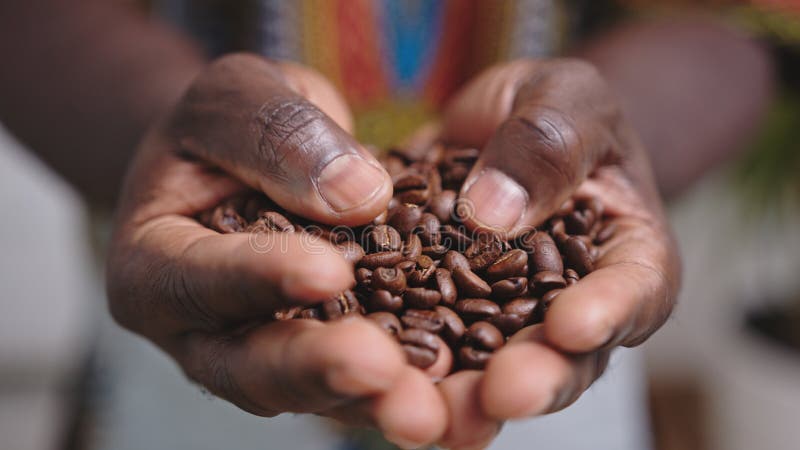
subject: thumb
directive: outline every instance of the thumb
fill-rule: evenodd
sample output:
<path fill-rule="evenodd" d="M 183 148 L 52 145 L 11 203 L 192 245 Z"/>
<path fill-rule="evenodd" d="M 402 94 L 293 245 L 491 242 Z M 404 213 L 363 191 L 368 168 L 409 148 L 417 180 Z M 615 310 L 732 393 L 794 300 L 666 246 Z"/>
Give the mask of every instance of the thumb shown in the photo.
<path fill-rule="evenodd" d="M 484 147 L 481 156 L 462 187 L 461 196 L 470 202 L 474 212 L 466 221 L 474 227 L 495 229 L 512 235 L 539 224 L 555 211 L 596 167 L 622 154 L 623 146 L 617 132 L 620 116 L 618 108 L 601 77 L 589 64 L 574 60 L 559 60 L 545 61 L 521 60 L 490 69 L 465 87 L 454 99 L 445 111 L 443 139 L 457 144 Z"/>
<path fill-rule="evenodd" d="M 217 61 L 195 81 L 179 105 L 170 123 L 170 130 L 182 148 L 192 156 L 222 169 L 251 187 L 262 191 L 287 210 L 307 218 L 325 223 L 351 225 L 368 222 L 386 208 L 392 192 L 391 179 L 375 158 L 346 131 L 351 125 L 350 115 L 344 102 L 331 85 L 318 74 L 295 64 L 270 62 L 254 55 L 237 54 L 224 57 Z"/>

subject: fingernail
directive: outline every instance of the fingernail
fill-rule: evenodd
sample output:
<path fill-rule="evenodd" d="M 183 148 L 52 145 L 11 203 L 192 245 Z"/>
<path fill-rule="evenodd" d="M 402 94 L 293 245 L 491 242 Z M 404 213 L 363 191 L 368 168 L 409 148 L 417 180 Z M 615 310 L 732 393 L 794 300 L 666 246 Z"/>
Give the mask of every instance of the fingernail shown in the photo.
<path fill-rule="evenodd" d="M 528 198 L 526 191 L 515 181 L 508 176 L 496 169 L 489 168 L 484 170 L 468 189 L 465 194 L 465 198 L 472 202 L 474 214 L 472 219 L 481 225 L 493 228 L 509 230 L 518 223 L 527 206 Z"/>
<path fill-rule="evenodd" d="M 324 167 L 318 179 L 319 193 L 334 211 L 341 212 L 355 208 L 368 202 L 380 191 L 385 182 L 384 172 L 357 155 L 348 154 L 335 158 Z"/>

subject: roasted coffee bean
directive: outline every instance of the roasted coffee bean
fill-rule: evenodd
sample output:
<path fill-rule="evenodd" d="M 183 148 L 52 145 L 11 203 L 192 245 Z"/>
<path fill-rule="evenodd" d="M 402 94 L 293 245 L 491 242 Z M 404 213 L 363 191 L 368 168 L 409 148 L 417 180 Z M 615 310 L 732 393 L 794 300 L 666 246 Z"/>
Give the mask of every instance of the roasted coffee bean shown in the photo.
<path fill-rule="evenodd" d="M 533 298 L 520 297 L 520 298 L 513 299 L 503 305 L 502 312 L 506 314 L 518 315 L 524 318 L 526 322 L 532 317 L 538 305 L 538 301 Z"/>
<path fill-rule="evenodd" d="M 566 242 L 564 246 L 564 254 L 567 265 L 578 273 L 582 277 L 589 273 L 593 270 L 593 259 L 590 250 L 584 241 L 575 237 L 571 237 Z"/>
<path fill-rule="evenodd" d="M 458 227 L 448 224 L 441 227 L 441 234 L 442 244 L 449 249 L 454 250 L 463 251 L 471 245 L 473 241 L 468 235 L 465 227 L 460 225 Z"/>
<path fill-rule="evenodd" d="M 566 287 L 567 283 L 563 276 L 560 274 L 552 272 L 539 272 L 530 278 L 528 287 L 530 291 L 541 295 L 554 289 L 561 289 Z"/>
<path fill-rule="evenodd" d="M 566 281 L 567 286 L 570 286 L 578 282 L 580 278 L 576 271 L 572 269 L 568 268 L 564 270 L 564 278 Z"/>
<path fill-rule="evenodd" d="M 307 308 L 303 310 L 302 310 L 300 314 L 299 318 L 304 319 L 310 319 L 317 320 L 321 319 L 321 315 L 319 309 L 317 308 Z"/>
<path fill-rule="evenodd" d="M 465 343 L 477 349 L 489 351 L 494 351 L 501 347 L 504 343 L 504 339 L 503 335 L 495 326 L 488 322 L 484 321 L 478 321 L 469 326 L 464 336 Z"/>
<path fill-rule="evenodd" d="M 422 253 L 422 244 L 419 237 L 415 234 L 410 234 L 404 242 L 402 252 L 404 257 L 411 260 L 416 260 Z"/>
<path fill-rule="evenodd" d="M 502 313 L 489 319 L 490 323 L 494 325 L 504 335 L 508 336 L 512 335 L 521 329 L 526 325 L 526 318 L 521 315 Z"/>
<path fill-rule="evenodd" d="M 542 297 L 542 302 L 544 305 L 545 309 L 549 307 L 549 306 L 552 302 L 562 291 L 562 289 L 555 289 L 548 292 L 543 296 Z"/>
<path fill-rule="evenodd" d="M 566 227 L 564 223 L 563 219 L 559 218 L 553 220 L 551 224 L 551 234 L 555 242 L 561 247 L 564 243 L 570 237 L 566 232 Z"/>
<path fill-rule="evenodd" d="M 487 320 L 494 316 L 498 315 L 501 311 L 499 306 L 495 303 L 489 300 L 480 298 L 468 298 L 457 301 L 455 305 L 455 311 L 468 322 L 472 322 L 478 320 Z"/>
<path fill-rule="evenodd" d="M 379 311 L 398 312 L 403 309 L 404 304 L 403 300 L 400 296 L 392 295 L 389 291 L 383 290 L 374 290 L 369 298 L 369 309 L 372 311 Z"/>
<path fill-rule="evenodd" d="M 416 258 L 413 260 L 406 260 L 402 261 L 394 266 L 396 268 L 404 272 L 408 276 L 416 267 Z"/>
<path fill-rule="evenodd" d="M 408 309 L 403 315 L 400 320 L 406 328 L 416 328 L 425 330 L 432 333 L 437 334 L 444 328 L 444 321 L 435 310 Z"/>
<path fill-rule="evenodd" d="M 408 273 L 407 279 L 409 285 L 418 287 L 420 286 L 424 286 L 433 275 L 437 267 L 432 259 L 426 255 L 420 255 L 416 260 L 415 268 Z"/>
<path fill-rule="evenodd" d="M 329 320 L 335 320 L 350 314 L 359 314 L 361 307 L 356 297 L 352 291 L 347 290 L 338 294 L 332 299 L 327 301 L 322 304 L 322 308 L 325 318 Z"/>
<path fill-rule="evenodd" d="M 603 226 L 598 232 L 594 239 L 594 245 L 602 245 L 604 244 L 613 237 L 617 230 L 617 225 L 614 221 Z"/>
<path fill-rule="evenodd" d="M 452 345 L 460 341 L 465 332 L 466 328 L 461 318 L 452 309 L 442 306 L 437 306 L 433 309 L 443 321 L 443 328 L 441 332 L 445 340 Z"/>
<path fill-rule="evenodd" d="M 365 317 L 374 322 L 383 329 L 392 335 L 396 335 L 403 329 L 399 319 L 393 314 L 388 312 L 381 311 L 367 314 Z"/>
<path fill-rule="evenodd" d="M 528 255 L 524 250 L 518 249 L 512 249 L 501 256 L 486 269 L 486 274 L 490 279 L 499 280 L 514 277 L 526 276 L 528 271 Z"/>
<path fill-rule="evenodd" d="M 416 229 L 423 246 L 431 246 L 439 244 L 441 239 L 440 230 L 441 224 L 438 218 L 434 215 L 430 213 L 423 213 L 422 217 L 417 225 Z"/>
<path fill-rule="evenodd" d="M 479 350 L 469 346 L 465 346 L 460 348 L 458 355 L 461 368 L 467 370 L 483 370 L 491 357 L 492 353 L 490 352 Z"/>
<path fill-rule="evenodd" d="M 442 174 L 442 178 L 443 186 L 450 188 L 456 188 L 462 184 L 470 173 L 470 167 L 465 164 L 454 164 L 443 169 Z"/>
<path fill-rule="evenodd" d="M 497 260 L 503 252 L 503 245 L 499 238 L 492 234 L 483 233 L 478 235 L 471 245 L 465 250 L 464 255 L 469 260 L 470 267 L 473 271 L 477 271 L 485 269 Z"/>
<path fill-rule="evenodd" d="M 421 249 L 423 254 L 430 257 L 434 259 L 440 259 L 448 252 L 448 248 L 440 244 L 436 244 L 431 246 L 425 246 Z"/>
<path fill-rule="evenodd" d="M 563 272 L 563 262 L 557 247 L 552 238 L 545 232 L 541 231 L 537 231 L 526 241 L 529 248 L 529 258 L 528 262 L 533 273 L 544 272 L 552 272 L 560 274 Z"/>
<path fill-rule="evenodd" d="M 250 195 L 244 200 L 243 210 L 241 214 L 246 221 L 253 222 L 257 220 L 261 214 L 276 209 L 275 205 L 266 197 L 258 194 Z"/>
<path fill-rule="evenodd" d="M 340 244 L 336 244 L 336 248 L 344 258 L 346 260 L 355 266 L 361 259 L 365 254 L 364 249 L 357 243 L 353 241 L 347 241 Z"/>
<path fill-rule="evenodd" d="M 409 190 L 423 190 L 428 188 L 428 180 L 424 175 L 414 170 L 407 169 L 399 176 L 393 180 L 393 184 L 395 193 L 398 193 Z"/>
<path fill-rule="evenodd" d="M 371 284 L 371 288 L 378 290 L 386 290 L 393 294 L 400 294 L 406 290 L 406 277 L 404 272 L 394 267 L 379 267 L 374 270 L 372 274 Z"/>
<path fill-rule="evenodd" d="M 593 197 L 587 198 L 582 198 L 575 201 L 576 209 L 584 210 L 588 210 L 592 212 L 595 218 L 601 218 L 604 210 L 602 203 L 598 199 Z"/>
<path fill-rule="evenodd" d="M 515 277 L 495 282 L 491 286 L 491 295 L 494 300 L 504 300 L 525 295 L 528 290 L 528 279 L 524 277 Z"/>
<path fill-rule="evenodd" d="M 588 235 L 595 221 L 594 211 L 588 210 L 574 210 L 563 218 L 567 233 L 575 235 Z"/>
<path fill-rule="evenodd" d="M 211 213 L 210 217 L 201 219 L 205 225 L 221 233 L 231 233 L 244 231 L 247 222 L 239 215 L 234 207 L 228 204 L 224 204 L 215 208 Z"/>
<path fill-rule="evenodd" d="M 556 216 L 564 216 L 571 213 L 575 208 L 575 204 L 574 200 L 570 198 L 563 202 L 559 208 L 555 213 Z"/>
<path fill-rule="evenodd" d="M 432 308 L 440 302 L 441 298 L 441 293 L 435 290 L 423 288 L 424 287 L 416 287 L 412 288 L 408 288 L 403 295 L 403 298 L 406 306 L 417 309 L 428 309 Z"/>
<path fill-rule="evenodd" d="M 400 250 L 402 245 L 402 239 L 397 230 L 388 225 L 379 225 L 372 228 L 372 229 L 368 234 L 368 249 L 370 253 Z"/>
<path fill-rule="evenodd" d="M 371 285 L 371 281 L 373 272 L 366 268 L 361 267 L 361 268 L 356 269 L 355 274 L 355 278 L 358 285 L 368 287 Z"/>
<path fill-rule="evenodd" d="M 456 268 L 452 273 L 453 280 L 458 288 L 458 292 L 461 297 L 471 297 L 484 298 L 489 296 L 492 292 L 492 290 L 488 283 L 482 279 L 476 274 L 470 270 L 461 268 Z"/>
<path fill-rule="evenodd" d="M 433 197 L 429 203 L 428 208 L 432 214 L 436 215 L 440 222 L 444 223 L 448 222 L 452 219 L 453 207 L 457 197 L 457 193 L 453 190 L 444 190 Z"/>
<path fill-rule="evenodd" d="M 412 232 L 421 219 L 424 210 L 419 205 L 406 203 L 404 204 L 400 204 L 394 211 L 387 221 L 388 225 L 393 226 L 401 235 L 407 235 Z"/>
<path fill-rule="evenodd" d="M 444 151 L 442 165 L 447 166 L 462 164 L 471 165 L 475 163 L 480 155 L 480 149 L 465 147 L 467 148 L 449 148 Z"/>
<path fill-rule="evenodd" d="M 361 266 L 373 270 L 379 267 L 389 267 L 397 264 L 404 260 L 403 254 L 399 251 L 386 251 L 384 252 L 368 254 L 362 257 L 358 264 Z"/>
<path fill-rule="evenodd" d="M 419 368 L 424 369 L 433 365 L 438 357 L 439 347 L 439 342 L 434 334 L 421 329 L 412 328 L 403 330 L 398 333 L 398 339 L 404 350 L 409 363 Z"/>
<path fill-rule="evenodd" d="M 291 306 L 278 309 L 273 313 L 273 319 L 280 321 L 293 319 L 299 317 L 304 307 L 298 306 Z"/>
<path fill-rule="evenodd" d="M 470 270 L 469 262 L 463 254 L 452 250 L 447 252 L 442 259 L 441 267 L 445 268 L 451 271 L 451 274 L 456 268 L 460 268 Z"/>
<path fill-rule="evenodd" d="M 393 154 L 391 151 L 381 159 L 382 164 L 386 170 L 389 175 L 394 179 L 403 173 L 407 170 L 406 166 L 406 162 L 403 156 L 397 154 Z"/>
<path fill-rule="evenodd" d="M 450 271 L 443 268 L 437 268 L 434 275 L 436 281 L 436 285 L 441 295 L 441 303 L 448 306 L 454 306 L 458 293 Z"/>
<path fill-rule="evenodd" d="M 295 227 L 286 217 L 279 213 L 272 211 L 262 211 L 255 221 L 254 221 L 246 227 L 246 231 L 258 233 L 273 232 L 295 232 Z"/>

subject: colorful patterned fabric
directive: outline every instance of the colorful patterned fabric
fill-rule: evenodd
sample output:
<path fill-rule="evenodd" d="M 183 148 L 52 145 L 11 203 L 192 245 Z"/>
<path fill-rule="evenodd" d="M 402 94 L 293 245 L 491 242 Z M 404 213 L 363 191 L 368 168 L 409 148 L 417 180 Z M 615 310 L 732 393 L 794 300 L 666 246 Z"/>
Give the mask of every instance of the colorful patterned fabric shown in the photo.
<path fill-rule="evenodd" d="M 463 82 L 488 65 L 510 58 L 547 56 L 552 53 L 561 40 L 561 11 L 556 0 L 253 0 L 238 2 L 226 2 L 222 0 L 165 0 L 162 10 L 187 26 L 215 55 L 234 48 L 256 51 L 268 57 L 298 61 L 317 69 L 332 81 L 346 97 L 356 117 L 357 134 L 363 141 L 382 146 L 389 145 L 433 116 L 443 103 Z"/>

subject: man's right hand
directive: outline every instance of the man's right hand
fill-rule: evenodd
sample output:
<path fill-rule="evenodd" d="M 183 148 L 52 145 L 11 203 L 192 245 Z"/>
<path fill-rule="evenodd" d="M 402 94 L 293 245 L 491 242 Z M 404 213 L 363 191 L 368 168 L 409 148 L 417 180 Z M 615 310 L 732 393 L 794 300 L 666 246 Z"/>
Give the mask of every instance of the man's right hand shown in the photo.
<path fill-rule="evenodd" d="M 354 225 L 366 223 L 385 209 L 393 191 L 390 178 L 375 159 L 349 134 L 351 122 L 348 110 L 337 92 L 317 73 L 292 64 L 270 62 L 254 56 L 232 54 L 212 64 L 193 84 L 171 114 L 147 133 L 127 177 L 107 267 L 107 284 L 112 315 L 120 324 L 148 338 L 172 356 L 191 379 L 247 411 L 268 417 L 284 412 L 310 412 L 335 417 L 348 423 L 377 426 L 392 442 L 408 447 L 434 442 L 446 431 L 447 412 L 443 399 L 426 374 L 406 364 L 399 346 L 379 328 L 359 318 L 329 324 L 311 320 L 269 322 L 271 312 L 284 305 L 317 303 L 353 285 L 352 267 L 331 247 L 318 244 L 316 252 L 307 252 L 298 234 L 281 234 L 282 244 L 266 252 L 254 250 L 246 233 L 219 234 L 200 225 L 193 217 L 247 187 L 261 191 L 285 209 L 312 220 L 332 224 Z"/>

